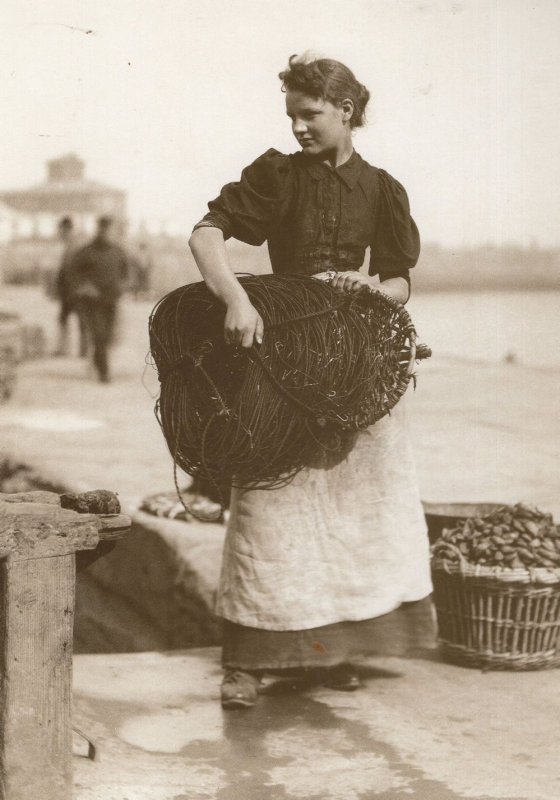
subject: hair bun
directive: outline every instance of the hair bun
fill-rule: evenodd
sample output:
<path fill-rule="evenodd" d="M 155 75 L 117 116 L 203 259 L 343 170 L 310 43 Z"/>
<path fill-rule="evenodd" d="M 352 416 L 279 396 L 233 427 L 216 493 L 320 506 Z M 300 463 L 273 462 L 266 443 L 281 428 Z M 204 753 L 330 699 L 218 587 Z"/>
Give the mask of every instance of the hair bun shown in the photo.
<path fill-rule="evenodd" d="M 360 109 L 361 113 L 363 113 L 370 99 L 370 93 L 368 89 L 364 85 L 360 83 L 359 86 L 359 94 L 358 96 L 360 104 Z"/>

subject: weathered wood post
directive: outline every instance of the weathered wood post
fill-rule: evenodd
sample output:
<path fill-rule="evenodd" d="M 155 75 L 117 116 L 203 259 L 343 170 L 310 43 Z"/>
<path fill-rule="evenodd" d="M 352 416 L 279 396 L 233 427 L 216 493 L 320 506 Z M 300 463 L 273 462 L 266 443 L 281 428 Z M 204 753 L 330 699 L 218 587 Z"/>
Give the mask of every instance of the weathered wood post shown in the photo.
<path fill-rule="evenodd" d="M 11 495 L 0 495 L 0 800 L 72 800 L 72 650 L 75 586 L 75 552 L 95 549 L 101 541 L 121 537 L 130 526 L 130 519 L 120 514 L 99 515 L 62 509 L 59 495 L 46 492 L 33 492 Z"/>

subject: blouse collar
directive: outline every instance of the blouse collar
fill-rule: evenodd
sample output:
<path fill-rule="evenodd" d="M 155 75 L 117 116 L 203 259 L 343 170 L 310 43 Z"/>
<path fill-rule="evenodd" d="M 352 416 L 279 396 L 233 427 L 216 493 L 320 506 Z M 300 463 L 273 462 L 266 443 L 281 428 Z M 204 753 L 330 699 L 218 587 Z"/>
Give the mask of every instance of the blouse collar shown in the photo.
<path fill-rule="evenodd" d="M 321 180 L 327 177 L 329 173 L 335 172 L 349 189 L 353 189 L 356 185 L 359 179 L 363 163 L 361 156 L 354 150 L 348 160 L 338 167 L 333 170 L 327 165 L 323 161 L 317 160 L 312 161 L 307 167 L 308 171 L 315 180 Z"/>

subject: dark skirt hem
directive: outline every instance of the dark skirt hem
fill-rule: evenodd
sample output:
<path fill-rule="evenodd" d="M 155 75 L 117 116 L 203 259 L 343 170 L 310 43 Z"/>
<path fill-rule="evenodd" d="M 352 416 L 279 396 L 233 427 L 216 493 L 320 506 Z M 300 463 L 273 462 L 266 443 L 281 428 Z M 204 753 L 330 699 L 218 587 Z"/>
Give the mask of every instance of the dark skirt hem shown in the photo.
<path fill-rule="evenodd" d="M 434 647 L 435 643 L 434 621 L 430 597 L 419 601 L 403 604 L 396 610 L 380 617 L 359 621 L 346 621 L 306 630 L 290 631 L 270 631 L 244 626 L 224 619 L 222 662 L 224 668 L 273 671 L 289 669 L 331 667 L 374 655 L 383 656 L 410 656 Z"/>

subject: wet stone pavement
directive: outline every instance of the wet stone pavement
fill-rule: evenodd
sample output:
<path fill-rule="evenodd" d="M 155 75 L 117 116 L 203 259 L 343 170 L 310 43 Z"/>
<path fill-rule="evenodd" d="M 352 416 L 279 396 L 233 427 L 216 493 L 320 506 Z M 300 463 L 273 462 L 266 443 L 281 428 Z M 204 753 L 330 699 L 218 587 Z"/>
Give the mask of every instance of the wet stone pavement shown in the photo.
<path fill-rule="evenodd" d="M 351 694 L 269 678 L 257 705 L 248 711 L 222 711 L 219 702 L 220 664 L 217 648 L 181 652 L 77 656 L 75 668 L 75 723 L 97 742 L 99 762 L 75 757 L 76 800 L 403 800 L 556 800 L 560 794 L 557 748 L 560 722 L 550 717 L 550 705 L 558 702 L 560 691 L 557 673 L 486 673 L 442 664 L 433 651 L 414 659 L 382 658 L 369 660 L 360 670 L 366 687 Z"/>

